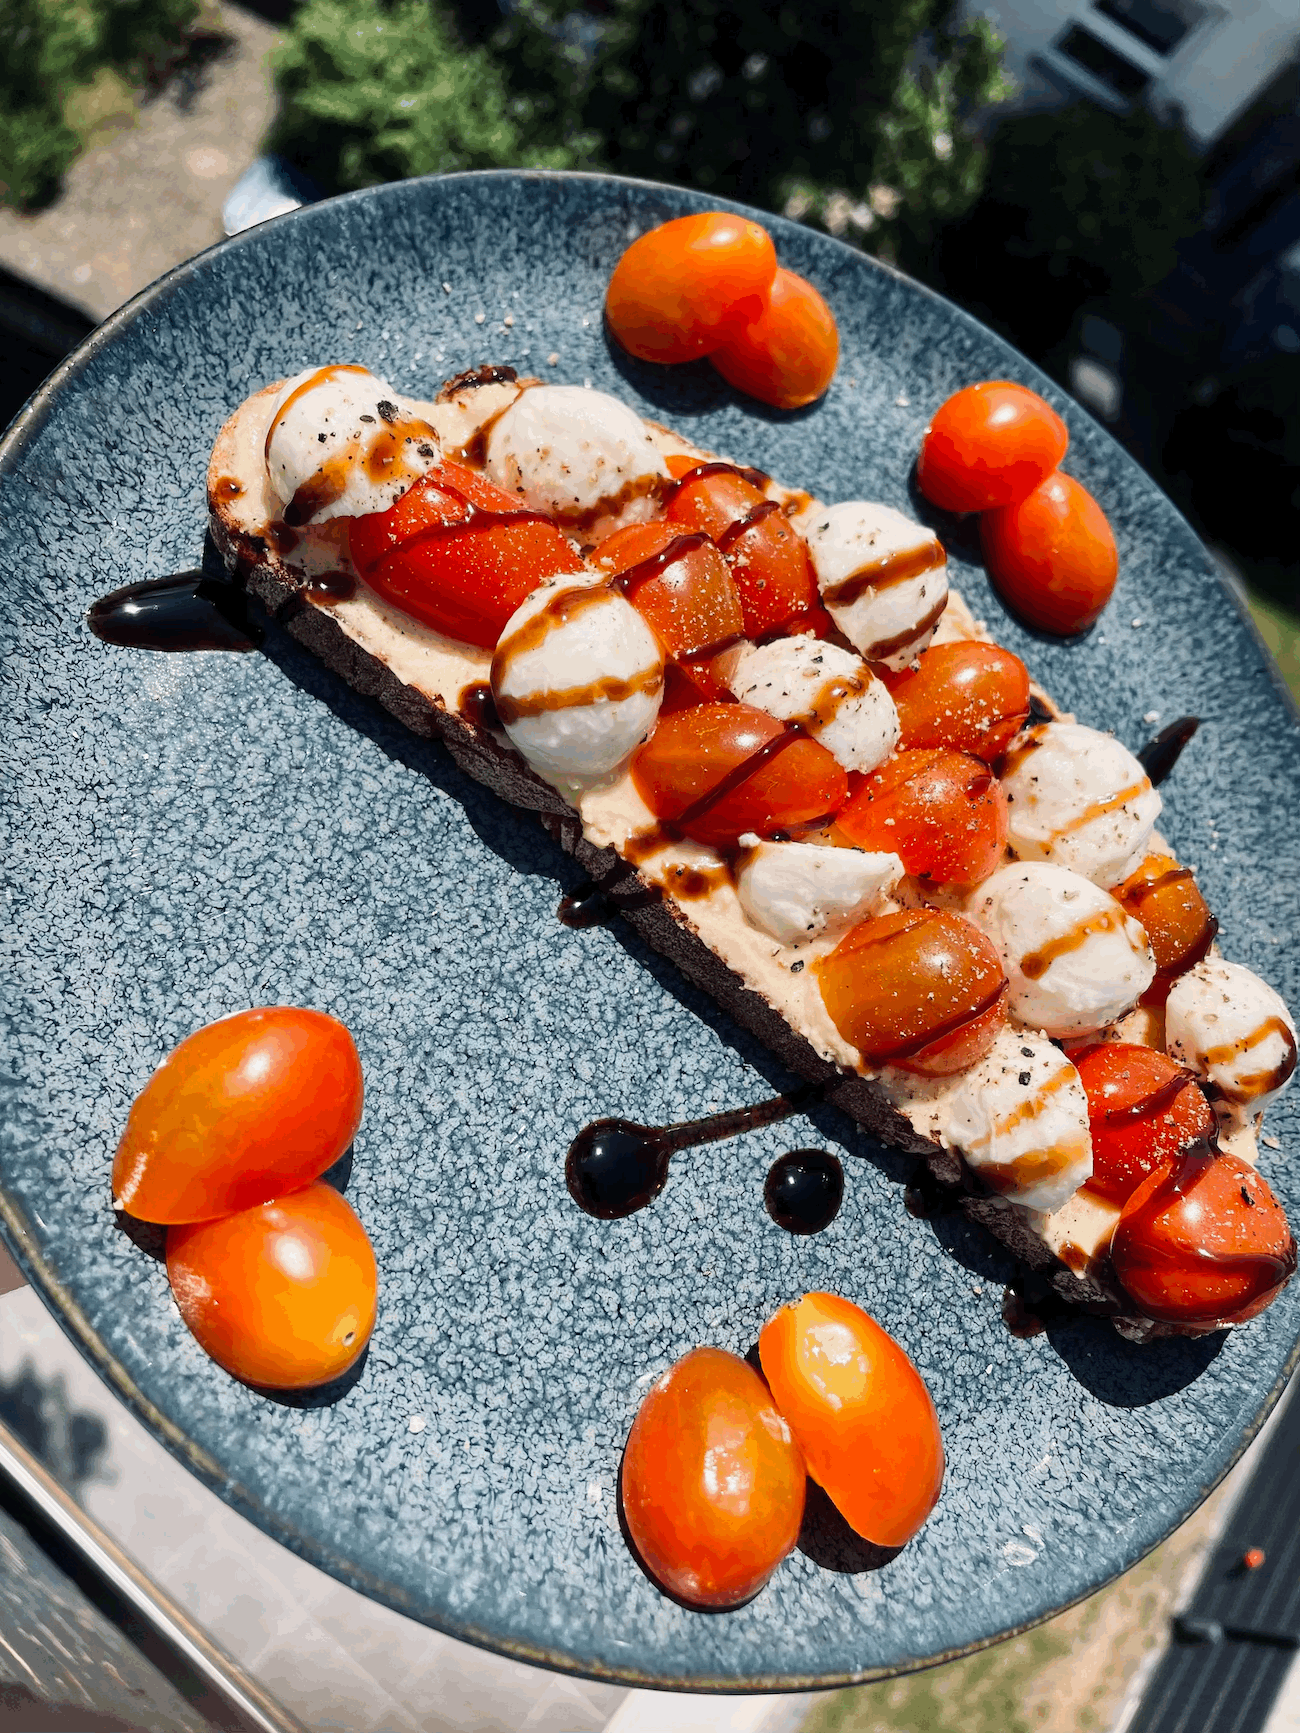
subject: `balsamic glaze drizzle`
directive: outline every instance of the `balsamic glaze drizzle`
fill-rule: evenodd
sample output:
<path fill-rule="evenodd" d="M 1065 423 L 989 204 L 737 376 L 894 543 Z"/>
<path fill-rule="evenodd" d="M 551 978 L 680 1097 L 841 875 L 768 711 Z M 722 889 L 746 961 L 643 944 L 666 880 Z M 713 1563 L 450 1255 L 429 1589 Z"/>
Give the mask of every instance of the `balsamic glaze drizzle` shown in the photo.
<path fill-rule="evenodd" d="M 839 1159 L 825 1150 L 805 1149 L 790 1152 L 780 1157 L 770 1168 L 764 1187 L 764 1201 L 769 1215 L 779 1226 L 796 1235 L 807 1235 L 823 1231 L 836 1216 L 841 1206 L 844 1188 L 844 1171 Z"/>
<path fill-rule="evenodd" d="M 135 583 L 107 593 L 92 604 L 87 614 L 87 626 L 96 637 L 115 645 L 165 651 L 227 650 L 248 652 L 258 646 L 261 635 L 249 616 L 247 599 L 242 589 L 198 569 Z"/>
<path fill-rule="evenodd" d="M 1196 716 L 1185 716 L 1166 726 L 1145 746 L 1136 755 L 1153 786 L 1161 784 L 1172 771 L 1185 747 L 1197 732 L 1201 721 Z"/>

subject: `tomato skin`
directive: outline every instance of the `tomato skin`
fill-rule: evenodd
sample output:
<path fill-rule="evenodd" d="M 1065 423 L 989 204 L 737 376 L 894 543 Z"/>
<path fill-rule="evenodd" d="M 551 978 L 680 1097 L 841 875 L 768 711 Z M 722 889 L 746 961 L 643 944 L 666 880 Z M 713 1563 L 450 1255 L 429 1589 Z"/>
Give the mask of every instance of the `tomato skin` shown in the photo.
<path fill-rule="evenodd" d="M 985 514 L 981 521 L 981 541 L 989 573 L 1001 597 L 1029 625 L 1067 637 L 1084 631 L 1096 621 L 1112 595 L 1118 575 L 1118 551 L 1108 521 L 1094 498 L 1075 479 L 1057 472 L 1018 503 Z"/>
<path fill-rule="evenodd" d="M 658 819 L 672 825 L 730 773 L 786 732 L 785 725 L 755 707 L 735 703 L 700 705 L 662 717 L 652 737 L 634 754 L 630 769 L 635 786 Z M 701 815 L 681 826 L 685 835 L 712 846 L 729 847 L 748 831 L 768 836 L 775 831 L 790 830 L 837 811 L 847 795 L 847 774 L 826 749 L 809 738 L 795 738 Z"/>
<path fill-rule="evenodd" d="M 1218 1129 L 1214 1110 L 1194 1077 L 1161 1051 L 1134 1043 L 1092 1043 L 1071 1055 L 1087 1096 L 1093 1149 L 1093 1172 L 1086 1189 L 1121 1206 L 1160 1163 L 1178 1157 L 1194 1140 L 1212 1138 Z"/>
<path fill-rule="evenodd" d="M 1207 956 L 1219 926 L 1195 883 L 1194 876 L 1171 856 L 1153 853 L 1145 858 L 1140 867 L 1112 893 L 1144 927 L 1156 959 L 1157 973 L 1141 1002 L 1164 1005 L 1175 980 Z"/>
<path fill-rule="evenodd" d="M 1125 1204 L 1111 1244 L 1111 1258 L 1118 1281 L 1148 1315 L 1160 1321 L 1213 1328 L 1247 1321 L 1266 1308 L 1288 1282 L 1296 1267 L 1296 1245 L 1283 1211 L 1262 1176 L 1244 1160 L 1224 1151 L 1165 1162 L 1151 1172 Z"/>
<path fill-rule="evenodd" d="M 826 393 L 838 365 L 839 339 L 835 318 L 817 289 L 803 277 L 780 268 L 758 316 L 743 323 L 733 320 L 731 334 L 709 354 L 712 364 L 730 385 L 774 407 L 787 410 L 802 408 Z"/>
<path fill-rule="evenodd" d="M 891 1064 L 923 1076 L 948 1076 L 975 1064 L 988 1051 L 1005 1019 L 1006 980 L 998 954 L 984 934 L 963 918 L 942 910 L 905 910 L 866 919 L 853 928 L 830 954 L 815 964 L 823 1001 L 840 1034 L 873 1066 Z"/>
<path fill-rule="evenodd" d="M 694 1606 L 719 1609 L 738 1605 L 755 1595 L 796 1542 L 804 1510 L 807 1481 L 802 1457 L 764 1382 L 745 1360 L 712 1346 L 690 1351 L 658 1379 L 642 1402 L 631 1428 L 622 1467 L 622 1499 L 629 1532 L 644 1565 L 669 1592 Z"/>
<path fill-rule="evenodd" d="M 936 412 L 923 439 L 918 464 L 918 484 L 928 501 L 946 511 L 964 513 L 1006 506 L 1028 495 L 1056 469 L 1067 451 L 1069 435 L 1063 421 L 1037 393 L 1011 382 L 995 381 L 972 385 L 950 397 Z"/>
<path fill-rule="evenodd" d="M 369 1238 L 349 1203 L 327 1183 L 318 1181 L 275 1200 L 210 1222 L 171 1226 L 167 1236 L 167 1274 L 182 1318 L 206 1352 L 227 1371 L 248 1384 L 275 1389 L 307 1388 L 333 1381 L 353 1366 L 368 1342 L 377 1312 L 377 1269 Z"/>
<path fill-rule="evenodd" d="M 992 644 L 970 641 L 930 646 L 921 652 L 914 666 L 898 672 L 882 667 L 875 669 L 889 689 L 899 715 L 902 747 L 910 749 L 945 747 L 971 754 L 991 764 L 999 759 L 1029 718 L 1031 681 L 1024 663 L 1011 652 Z"/>
<path fill-rule="evenodd" d="M 727 212 L 710 212 L 674 219 L 642 235 L 626 249 L 613 272 L 606 295 L 605 312 L 609 328 L 621 346 L 640 359 L 668 363 L 698 359 L 722 341 L 727 321 L 737 310 L 757 312 L 777 273 L 776 253 L 771 238 L 759 224 Z"/>
<path fill-rule="evenodd" d="M 998 867 L 1006 850 L 1009 818 L 1006 794 L 986 764 L 969 754 L 942 749 L 900 751 L 876 770 L 858 778 L 836 821 L 838 829 L 856 846 L 872 852 L 896 852 L 908 873 L 938 883 L 975 884 Z"/>
<path fill-rule="evenodd" d="M 388 603 L 457 641 L 493 648 L 514 610 L 545 578 L 582 570 L 582 560 L 555 525 L 523 516 L 512 522 L 474 522 L 472 507 L 483 513 L 518 513 L 519 502 L 474 471 L 446 461 L 418 481 L 389 510 L 350 520 L 349 550 L 360 576 Z M 440 490 L 440 480 L 455 490 L 452 494 Z"/>
<path fill-rule="evenodd" d="M 880 1547 L 902 1547 L 920 1530 L 938 1500 L 945 1469 L 944 1448 L 934 1404 L 923 1380 L 905 1351 L 867 1313 L 843 1297 L 818 1291 L 779 1311 L 760 1333 L 759 1352 L 765 1378 L 803 1453 L 809 1471 L 856 1533 Z"/>
<path fill-rule="evenodd" d="M 204 1221 L 258 1204 L 314 1180 L 349 1148 L 363 1116 L 363 1079 L 355 1045 L 345 1025 L 324 1013 L 285 1006 L 246 1011 L 206 1026 L 181 1042 L 156 1070 L 134 1102 L 115 1157 L 111 1186 L 116 1203 L 139 1219 L 163 1224 Z"/>
<path fill-rule="evenodd" d="M 739 638 L 744 631 L 740 599 L 726 563 L 711 540 L 700 545 L 686 548 L 669 566 L 629 587 L 619 586 L 659 637 L 667 656 L 679 659 L 703 655 Z M 675 526 L 662 521 L 627 527 L 615 532 L 594 550 L 591 561 L 616 576 L 669 552 L 674 543 L 685 539 Z"/>
<path fill-rule="evenodd" d="M 769 510 L 765 493 L 743 474 L 730 469 L 693 478 L 688 474 L 667 501 L 665 518 L 685 531 L 706 533 L 722 547 L 741 601 L 745 635 L 756 641 L 775 634 L 790 634 L 811 630 L 824 636 L 833 625 L 820 600 L 820 593 L 807 544 L 780 510 Z"/>

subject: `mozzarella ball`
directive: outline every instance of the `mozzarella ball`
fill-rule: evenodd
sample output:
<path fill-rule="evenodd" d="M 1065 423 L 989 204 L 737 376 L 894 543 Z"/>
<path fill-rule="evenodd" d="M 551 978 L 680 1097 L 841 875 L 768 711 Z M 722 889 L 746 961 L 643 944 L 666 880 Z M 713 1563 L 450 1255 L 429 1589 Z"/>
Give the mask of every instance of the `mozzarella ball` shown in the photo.
<path fill-rule="evenodd" d="M 294 525 L 318 524 L 337 517 L 356 516 L 385 511 L 418 479 L 441 461 L 439 437 L 414 404 L 364 368 L 344 365 L 307 370 L 292 377 L 276 397 L 268 430 L 266 458 L 270 484 L 284 508 L 284 521 Z"/>
<path fill-rule="evenodd" d="M 737 877 L 737 895 L 749 921 L 782 944 L 793 946 L 817 937 L 837 937 L 874 910 L 904 874 L 902 862 L 893 853 L 872 853 L 800 842 L 769 842 L 748 835 L 740 840 L 747 850 Z"/>
<path fill-rule="evenodd" d="M 1031 862 L 1004 866 L 982 883 L 967 902 L 965 913 L 991 938 L 1001 956 L 1009 985 L 1008 1010 L 1019 1023 L 1058 1038 L 1088 1035 L 1116 1020 L 1135 1004 L 1155 976 L 1155 960 L 1143 929 L 1111 895 L 1080 875 L 1060 866 Z"/>
<path fill-rule="evenodd" d="M 885 505 L 847 501 L 814 514 L 806 534 L 823 601 L 838 627 L 864 657 L 898 670 L 907 666 L 931 641 L 948 600 L 945 550 L 931 531 Z"/>
<path fill-rule="evenodd" d="M 965 1075 L 949 1109 L 945 1135 L 988 1188 L 1020 1206 L 1048 1213 L 1058 1208 L 1091 1176 L 1093 1164 L 1087 1099 L 1079 1074 L 1059 1049 L 1041 1035 L 1006 1028 L 985 1058 Z"/>
<path fill-rule="evenodd" d="M 585 544 L 594 544 L 622 525 L 647 521 L 654 515 L 669 478 L 668 466 L 633 409 L 604 393 L 573 386 L 536 386 L 525 390 L 496 422 L 488 436 L 486 469 L 489 478 L 530 507 L 547 513 Z"/>
<path fill-rule="evenodd" d="M 662 697 L 664 665 L 657 639 L 638 611 L 594 573 L 559 577 L 533 591 L 510 618 L 499 641 L 492 665 L 492 691 L 498 715 L 506 734 L 539 776 L 568 794 L 608 779 L 646 737 L 656 721 Z"/>
<path fill-rule="evenodd" d="M 849 771 L 868 772 L 883 762 L 899 743 L 900 727 L 894 702 L 885 684 L 855 654 L 810 634 L 779 639 L 758 648 L 748 647 L 739 653 L 728 683 L 736 698 L 783 721 L 798 721 Z"/>
<path fill-rule="evenodd" d="M 1045 860 L 1072 870 L 1108 889 L 1121 883 L 1140 863 L 1163 803 L 1138 760 L 1114 737 L 1075 723 L 1052 722 L 1031 728 L 1012 744 L 1002 782 L 1010 804 L 1009 843 L 1014 854 L 1025 860 Z"/>
<path fill-rule="evenodd" d="M 1297 1028 L 1282 998 L 1247 967 L 1209 957 L 1173 983 L 1166 1007 L 1166 1044 L 1169 1055 L 1205 1080 L 1222 1118 L 1232 1127 L 1250 1123 L 1276 1099 L 1296 1069 Z"/>

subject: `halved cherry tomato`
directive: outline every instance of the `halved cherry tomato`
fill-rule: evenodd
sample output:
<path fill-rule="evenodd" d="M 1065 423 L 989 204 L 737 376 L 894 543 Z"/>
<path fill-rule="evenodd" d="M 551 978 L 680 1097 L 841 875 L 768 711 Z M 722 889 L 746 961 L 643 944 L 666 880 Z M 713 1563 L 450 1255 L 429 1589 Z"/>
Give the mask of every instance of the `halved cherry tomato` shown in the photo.
<path fill-rule="evenodd" d="M 253 1009 L 215 1022 L 185 1039 L 159 1066 L 133 1104 L 114 1161 L 112 1185 L 115 1202 L 139 1219 L 159 1223 L 203 1221 L 257 1204 L 312 1181 L 347 1151 L 361 1122 L 363 1099 L 362 1066 L 346 1026 L 322 1012 L 286 1007 Z"/>
<path fill-rule="evenodd" d="M 945 1076 L 967 1069 L 986 1055 L 1005 1019 L 1006 980 L 998 954 L 987 937 L 964 918 L 941 910 L 903 910 L 866 920 L 855 926 L 829 955 L 815 964 L 823 1002 L 841 1035 L 872 1067 L 890 1064 L 924 1076 Z"/>
<path fill-rule="evenodd" d="M 1218 1127 L 1213 1109 L 1193 1075 L 1159 1050 L 1136 1044 L 1116 1042 L 1092 1044 L 1071 1054 L 1087 1097 L 1093 1149 L 1093 1174 L 1087 1182 L 1087 1189 L 1121 1206 L 1152 1171 L 1164 1161 L 1177 1157 L 1195 1140 L 1212 1138 Z"/>
<path fill-rule="evenodd" d="M 1149 1316 L 1157 1320 L 1209 1328 L 1244 1322 L 1265 1309 L 1287 1283 L 1296 1269 L 1296 1245 L 1283 1211 L 1262 1176 L 1239 1156 L 1223 1152 L 1210 1155 L 1192 1154 L 1156 1167 L 1125 1204 L 1111 1244 L 1111 1258 L 1118 1281 Z"/>
<path fill-rule="evenodd" d="M 701 1347 L 685 1355 L 656 1381 L 640 1406 L 629 1435 L 622 1467 L 622 1500 L 628 1529 L 643 1563 L 669 1592 L 697 1607 L 722 1608 L 738 1605 L 755 1595 L 797 1540 L 804 1509 L 807 1482 L 802 1457 L 764 1382 L 745 1360 L 714 1347 Z"/>
<path fill-rule="evenodd" d="M 1019 502 L 985 514 L 981 521 L 981 541 L 990 576 L 1005 602 L 1032 627 L 1063 635 L 1078 634 L 1094 623 L 1113 594 L 1118 572 L 1118 551 L 1106 517 L 1093 497 L 1073 478 L 1057 472 Z"/>
<path fill-rule="evenodd" d="M 920 1530 L 939 1498 L 945 1467 L 943 1443 L 933 1401 L 914 1364 L 897 1342 L 857 1305 L 835 1294 L 814 1292 L 778 1312 L 760 1333 L 759 1348 L 764 1377 L 803 1454 L 809 1471 L 856 1533 L 882 1547 L 902 1547 Z"/>
<path fill-rule="evenodd" d="M 749 831 L 763 835 L 793 829 L 837 811 L 847 795 L 847 775 L 830 753 L 815 741 L 789 734 L 785 724 L 755 707 L 736 703 L 703 705 L 662 718 L 652 737 L 634 754 L 630 770 L 637 789 L 656 817 L 700 842 L 725 848 Z"/>
<path fill-rule="evenodd" d="M 1145 929 L 1157 962 L 1157 973 L 1142 1002 L 1163 1005 L 1175 980 L 1205 958 L 1218 930 L 1218 923 L 1201 894 L 1191 870 L 1180 865 L 1173 857 L 1159 853 L 1146 856 L 1139 869 L 1112 893 Z"/>
<path fill-rule="evenodd" d="M 608 285 L 605 309 L 610 331 L 624 348 L 644 361 L 679 362 L 703 357 L 724 338 L 727 319 L 739 311 L 757 313 L 778 269 L 771 236 L 757 223 L 726 212 L 708 212 L 669 221 L 637 239 L 623 253 Z"/>
<path fill-rule="evenodd" d="M 733 319 L 729 335 L 708 356 L 716 369 L 730 384 L 765 403 L 781 409 L 801 408 L 822 396 L 829 387 L 838 363 L 839 341 L 835 318 L 817 289 L 802 276 L 779 268 L 760 313 L 745 322 Z"/>
<path fill-rule="evenodd" d="M 924 497 L 943 510 L 963 513 L 1005 506 L 1028 495 L 1056 469 L 1067 451 L 1068 432 L 1063 421 L 1037 393 L 1014 383 L 993 380 L 968 387 L 951 396 L 934 415 L 922 441 L 917 478 Z"/>
<path fill-rule="evenodd" d="M 330 1382 L 351 1368 L 367 1344 L 376 1318 L 377 1270 L 369 1238 L 351 1206 L 327 1183 L 319 1181 L 267 1203 L 214 1221 L 170 1227 L 167 1237 L 167 1273 L 181 1316 L 202 1347 L 226 1370 L 249 1384 L 278 1389 L 303 1388 Z"/>
<path fill-rule="evenodd" d="M 706 655 L 742 637 L 743 619 L 739 597 L 729 569 L 711 540 L 662 521 L 617 530 L 594 550 L 591 562 L 624 580 L 617 585 L 653 628 L 669 656 L 678 659 Z"/>
<path fill-rule="evenodd" d="M 992 763 L 1001 756 L 1029 717 L 1030 683 L 1026 667 L 1017 656 L 998 646 L 971 640 L 932 646 L 922 651 L 913 666 L 897 672 L 881 667 L 876 670 L 888 686 L 898 712 L 903 748 L 952 748 Z"/>
<path fill-rule="evenodd" d="M 855 846 L 874 852 L 896 852 L 908 873 L 938 883 L 976 884 L 996 869 L 1006 851 L 1008 830 L 1008 803 L 1000 783 L 983 761 L 968 754 L 945 749 L 899 751 L 875 771 L 856 779 L 849 799 L 836 818 L 837 827 Z"/>
<path fill-rule="evenodd" d="M 557 527 L 522 508 L 517 500 L 470 469 L 445 461 L 415 484 L 387 511 L 352 519 L 348 536 L 351 556 L 362 578 L 386 601 L 457 641 L 493 648 L 514 610 L 545 578 L 582 570 L 582 560 Z"/>

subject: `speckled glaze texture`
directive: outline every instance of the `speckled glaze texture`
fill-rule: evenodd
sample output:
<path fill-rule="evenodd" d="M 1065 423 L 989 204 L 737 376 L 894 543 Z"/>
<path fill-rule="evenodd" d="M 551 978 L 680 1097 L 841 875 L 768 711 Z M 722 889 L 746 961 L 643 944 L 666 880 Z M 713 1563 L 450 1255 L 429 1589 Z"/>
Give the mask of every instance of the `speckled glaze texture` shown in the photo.
<path fill-rule="evenodd" d="M 1295 924 L 1300 868 L 1300 730 L 1259 646 L 1191 532 L 1110 438 L 1022 359 L 952 307 L 829 238 L 768 218 L 783 262 L 814 279 L 839 318 L 843 359 L 828 399 L 799 415 L 768 413 L 733 394 L 705 365 L 662 371 L 612 353 L 601 328 L 603 284 L 629 238 L 705 202 L 688 193 L 593 177 L 499 174 L 392 185 L 297 213 L 227 242 L 150 289 L 69 361 L 8 436 L 0 481 L 0 622 L 5 654 L 3 1206 L 14 1250 L 84 1350 L 184 1460 L 255 1521 L 340 1578 L 441 1629 L 520 1657 L 610 1678 L 699 1689 L 793 1688 L 875 1676 L 986 1642 L 1086 1594 L 1158 1542 L 1226 1471 L 1278 1387 L 1296 1338 L 1300 1283 L 1259 1322 L 1227 1336 L 1133 1347 L 1086 1318 L 1017 1341 L 999 1319 L 1006 1255 L 959 1218 L 915 1221 L 901 1204 L 912 1161 L 870 1143 L 830 1112 L 680 1156 L 657 1204 L 622 1222 L 588 1220 L 570 1203 L 561 1175 L 566 1144 L 595 1115 L 667 1121 L 757 1099 L 786 1082 L 773 1062 L 634 940 L 615 930 L 568 931 L 553 910 L 577 872 L 530 818 L 506 809 L 271 627 L 261 654 L 160 655 L 97 643 L 83 624 L 88 603 L 112 587 L 197 564 L 203 554 L 205 458 L 224 417 L 257 386 L 310 364 L 355 359 L 415 395 L 482 360 L 612 390 L 701 443 L 832 499 L 873 497 L 932 521 L 950 546 L 955 581 L 992 628 L 1080 718 L 1140 745 L 1148 712 L 1201 714 L 1206 723 L 1165 788 L 1167 833 L 1221 916 L 1224 947 L 1300 1006 Z M 346 1188 L 374 1241 L 381 1271 L 380 1318 L 359 1377 L 330 1397 L 282 1404 L 244 1389 L 207 1362 L 170 1305 L 163 1266 L 114 1225 L 107 1175 L 129 1101 L 170 1046 L 210 1018 L 276 1001 L 319 1007 L 349 1023 L 366 1067 L 367 1105 Z M 802 1545 L 753 1603 L 722 1617 L 689 1613 L 651 1587 L 621 1539 L 615 1498 L 622 1446 L 639 1397 L 668 1362 L 701 1342 L 746 1352 L 772 1309 L 814 1287 L 847 1293 L 901 1340 L 934 1392 L 950 1460 L 942 1503 L 918 1540 L 882 1568 L 851 1547 L 816 1502 Z M 1020 379 L 1044 391 L 1072 430 L 1067 467 L 1104 502 L 1122 551 L 1119 592 L 1097 630 L 1072 645 L 1033 638 L 992 597 L 968 527 L 938 517 L 917 498 L 910 473 L 926 418 L 953 389 L 986 376 Z M 763 1176 L 777 1154 L 811 1144 L 840 1151 L 848 1174 L 842 1213 L 821 1236 L 787 1236 L 764 1213 Z M 1274 1114 L 1263 1170 L 1300 1220 L 1296 1090 Z"/>

